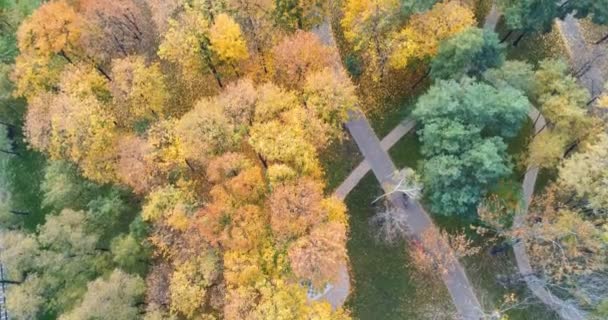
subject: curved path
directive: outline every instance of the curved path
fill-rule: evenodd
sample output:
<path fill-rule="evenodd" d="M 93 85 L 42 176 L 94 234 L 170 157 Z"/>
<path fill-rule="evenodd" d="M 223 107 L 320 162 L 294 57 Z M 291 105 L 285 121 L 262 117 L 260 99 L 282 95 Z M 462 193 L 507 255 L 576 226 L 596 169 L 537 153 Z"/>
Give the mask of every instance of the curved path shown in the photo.
<path fill-rule="evenodd" d="M 581 84 L 588 89 L 594 99 L 601 94 L 604 83 L 603 75 L 595 62 L 600 55 L 596 52 L 591 52 L 587 46 L 577 20 L 570 14 L 564 21 L 557 19 L 556 24 L 568 51 L 573 68 L 578 77 Z M 513 248 L 519 271 L 527 285 L 534 295 L 558 314 L 561 318 L 569 320 L 579 320 L 585 318 L 585 314 L 575 306 L 553 295 L 546 287 L 545 282 L 535 276 L 524 243 L 520 241 Z M 525 221 L 529 206 L 533 196 L 537 176 L 539 171 L 538 167 L 532 166 L 526 172 L 522 186 L 525 203 L 522 213 L 516 216 L 514 222 L 514 228 L 522 226 Z M 534 122 L 535 136 L 547 125 L 545 119 L 536 108 L 532 107 L 528 115 Z M 494 30 L 501 15 L 494 3 L 492 9 L 486 18 L 485 29 Z"/>
<path fill-rule="evenodd" d="M 585 319 L 585 315 L 574 306 L 553 295 L 545 286 L 546 283 L 534 275 L 534 271 L 530 263 L 530 260 L 525 247 L 524 241 L 518 241 L 513 247 L 514 253 L 519 271 L 529 288 L 537 298 L 552 309 L 564 319 L 571 320 L 578 320 Z M 513 228 L 518 228 L 523 225 L 528 212 L 528 208 L 532 200 L 537 177 L 540 169 L 536 166 L 529 166 L 522 185 L 524 201 L 523 211 L 514 218 Z M 546 123 L 545 119 L 536 108 L 532 107 L 528 114 L 529 118 L 534 122 L 534 132 L 535 136 L 546 127 Z"/>

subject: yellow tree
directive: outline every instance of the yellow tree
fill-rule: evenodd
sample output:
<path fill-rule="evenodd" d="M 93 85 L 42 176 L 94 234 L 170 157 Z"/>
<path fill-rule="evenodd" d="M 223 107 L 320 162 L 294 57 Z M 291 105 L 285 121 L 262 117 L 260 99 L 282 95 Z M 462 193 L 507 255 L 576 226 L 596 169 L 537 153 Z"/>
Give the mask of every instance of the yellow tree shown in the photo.
<path fill-rule="evenodd" d="M 268 73 L 268 51 L 271 47 L 274 39 L 281 34 L 273 27 L 270 16 L 274 7 L 274 0 L 226 0 L 226 5 L 228 10 L 242 27 L 243 34 L 249 44 L 252 57 L 253 72 L 259 74 L 263 77 Z"/>
<path fill-rule="evenodd" d="M 239 76 L 236 64 L 248 58 L 249 55 L 245 41 L 241 32 L 240 26 L 229 16 L 225 14 L 219 14 L 215 19 L 214 23 L 209 32 L 209 39 L 211 43 L 211 47 L 217 56 L 219 60 L 231 66 L 234 72 Z"/>
<path fill-rule="evenodd" d="M 389 54 L 389 46 L 390 42 L 388 36 L 396 24 L 399 11 L 399 0 L 347 0 L 343 8 L 344 14 L 341 24 L 344 30 L 346 39 L 353 45 L 355 51 L 360 52 L 365 58 L 368 68 L 370 69 L 375 80 L 381 80 L 386 71 Z"/>
<path fill-rule="evenodd" d="M 52 1 L 42 5 L 29 17 L 25 19 L 18 29 L 17 37 L 20 54 L 16 60 L 14 75 L 16 82 L 16 94 L 30 98 L 34 96 L 42 90 L 47 90 L 56 86 L 62 67 L 67 63 L 73 64 L 80 52 L 79 43 L 84 23 L 82 19 L 66 1 Z"/>
<path fill-rule="evenodd" d="M 22 54 L 46 57 L 57 54 L 63 57 L 71 63 L 71 56 L 79 50 L 78 43 L 80 39 L 84 23 L 82 19 L 70 5 L 64 0 L 48 2 L 44 4 L 22 23 L 18 31 L 18 39 L 19 49 Z"/>
<path fill-rule="evenodd" d="M 297 88 L 301 86 L 307 75 L 311 72 L 318 71 L 333 65 L 337 65 L 337 54 L 332 48 L 321 43 L 320 39 L 316 35 L 312 33 L 299 30 L 294 34 L 284 39 L 276 46 L 272 49 L 273 59 L 273 67 L 274 79 L 276 83 L 289 88 Z"/>
<path fill-rule="evenodd" d="M 112 72 L 113 80 L 110 86 L 111 88 L 115 115 L 120 126 L 130 128 L 129 126 L 140 120 L 151 120 L 161 118 L 166 114 L 166 103 L 168 96 L 163 75 L 158 63 L 147 65 L 143 56 L 131 56 L 123 59 L 114 59 L 112 62 Z"/>
<path fill-rule="evenodd" d="M 115 128 L 115 120 L 98 101 L 91 97 L 80 99 L 63 94 L 59 94 L 53 101 L 50 107 L 51 123 L 51 132 L 49 148 L 49 152 L 54 159 L 69 159 L 78 164 L 86 177 L 102 183 L 110 182 L 115 180 L 115 147 L 117 135 Z"/>
<path fill-rule="evenodd" d="M 195 108 L 188 112 L 178 121 L 175 133 L 182 143 L 180 145 L 186 158 L 200 164 L 205 164 L 210 157 L 220 154 L 233 148 L 239 140 L 234 128 L 224 114 L 221 107 L 216 103 L 215 99 L 207 99 L 205 98 L 196 104 Z"/>
<path fill-rule="evenodd" d="M 393 68 L 404 68 L 413 60 L 418 59 L 423 60 L 436 54 L 440 42 L 474 25 L 475 21 L 474 16 L 470 9 L 462 5 L 456 1 L 438 2 L 428 11 L 415 14 L 411 17 L 404 29 L 403 29 L 393 36 L 392 45 L 392 51 L 390 57 L 390 63 Z"/>
<path fill-rule="evenodd" d="M 160 57 L 180 66 L 183 74 L 189 79 L 196 79 L 198 74 L 207 70 L 213 75 L 219 87 L 223 89 L 222 74 L 221 66 L 230 65 L 247 58 L 247 48 L 239 26 L 228 15 L 220 14 L 216 19 L 215 24 L 211 23 L 201 11 L 186 6 L 184 10 L 177 19 L 172 19 L 168 30 L 165 34 L 159 49 Z"/>
<path fill-rule="evenodd" d="M 306 107 L 312 114 L 314 119 L 319 119 L 322 123 L 323 132 L 315 132 L 316 136 L 320 133 L 330 139 L 340 138 L 343 133 L 342 125 L 345 123 L 348 117 L 348 111 L 352 110 L 356 107 L 358 100 L 355 92 L 355 88 L 343 69 L 335 70 L 327 68 L 316 72 L 309 74 L 304 85 L 303 92 Z"/>

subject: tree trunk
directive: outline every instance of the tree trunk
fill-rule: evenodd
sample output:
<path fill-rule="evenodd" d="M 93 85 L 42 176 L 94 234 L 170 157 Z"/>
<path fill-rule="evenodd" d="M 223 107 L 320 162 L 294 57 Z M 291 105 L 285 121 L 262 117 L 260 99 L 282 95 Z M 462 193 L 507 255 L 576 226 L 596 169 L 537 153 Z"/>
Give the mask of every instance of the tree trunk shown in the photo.
<path fill-rule="evenodd" d="M 98 64 L 95 64 L 96 69 L 110 82 L 112 82 L 112 79 L 107 72 L 102 69 Z"/>
<path fill-rule="evenodd" d="M 30 214 L 30 212 L 19 211 L 15 210 L 9 210 L 9 212 L 14 214 L 17 215 L 21 215 L 26 216 Z"/>
<path fill-rule="evenodd" d="M 268 164 L 266 159 L 264 159 L 264 158 L 260 153 L 256 153 L 259 159 L 262 163 L 265 169 L 268 169 Z"/>
<path fill-rule="evenodd" d="M 3 150 L 5 149 L 0 149 L 0 152 L 8 154 L 18 156 L 16 157 L 20 157 L 22 156 L 18 153 L 13 151 Z"/>
<path fill-rule="evenodd" d="M 516 47 L 520 44 L 519 43 L 524 37 L 527 33 L 528 32 L 522 32 L 520 36 L 513 42 L 513 46 Z"/>
<path fill-rule="evenodd" d="M 509 30 L 505 36 L 501 39 L 500 43 L 503 43 L 511 36 L 514 31 L 515 30 Z"/>
<path fill-rule="evenodd" d="M 419 85 L 426 79 L 428 78 L 431 72 L 431 68 L 429 67 L 423 76 L 418 80 L 416 82 L 411 88 L 412 90 L 416 88 Z"/>
<path fill-rule="evenodd" d="M 563 155 L 563 158 L 566 158 L 569 154 L 573 152 L 576 147 L 580 144 L 580 140 L 578 138 L 576 141 L 566 148 L 566 149 Z"/>
<path fill-rule="evenodd" d="M 200 48 L 204 59 L 207 66 L 211 71 L 220 89 L 223 89 L 223 86 L 220 75 L 216 68 L 216 67 L 211 58 L 211 52 L 209 52 L 209 46 L 210 40 L 205 37 L 203 42 L 200 43 Z"/>
<path fill-rule="evenodd" d="M 63 57 L 67 62 L 73 65 L 74 64 L 73 62 L 62 49 L 60 52 L 59 50 L 59 55 Z"/>
<path fill-rule="evenodd" d="M 0 125 L 3 125 L 14 129 L 15 127 L 16 129 L 16 126 L 12 124 L 2 121 L 0 121 Z"/>
<path fill-rule="evenodd" d="M 20 284 L 23 282 L 21 281 L 15 281 L 11 280 L 1 279 L 0 282 L 0 284 Z"/>
<path fill-rule="evenodd" d="M 595 42 L 595 45 L 598 45 L 602 43 L 608 39 L 608 34 L 607 34 L 599 40 Z"/>
<path fill-rule="evenodd" d="M 194 168 L 188 160 L 189 159 L 186 159 L 184 160 L 187 165 L 192 172 L 196 171 L 195 170 Z"/>

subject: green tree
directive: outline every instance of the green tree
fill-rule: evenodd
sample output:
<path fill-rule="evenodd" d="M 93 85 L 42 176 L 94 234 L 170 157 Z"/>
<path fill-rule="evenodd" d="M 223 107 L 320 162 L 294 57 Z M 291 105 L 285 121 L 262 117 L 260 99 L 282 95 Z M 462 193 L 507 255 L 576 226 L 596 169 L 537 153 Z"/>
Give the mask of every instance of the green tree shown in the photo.
<path fill-rule="evenodd" d="M 143 274 L 148 262 L 148 255 L 147 248 L 142 245 L 141 240 L 130 234 L 119 236 L 113 239 L 111 245 L 111 251 L 113 255 L 113 261 L 122 269 L 131 273 L 138 273 Z"/>
<path fill-rule="evenodd" d="M 431 76 L 435 79 L 458 79 L 465 75 L 475 77 L 479 77 L 482 73 L 488 69 L 500 67 L 505 59 L 505 54 L 497 36 L 494 32 L 477 28 L 470 28 L 441 43 L 437 54 L 431 64 Z"/>
<path fill-rule="evenodd" d="M 96 193 L 100 192 L 99 187 L 93 183 L 81 177 L 74 165 L 65 161 L 57 160 L 59 161 L 50 161 L 45 168 L 44 175 L 44 179 L 41 185 L 41 189 L 43 193 L 43 197 L 42 204 L 58 210 L 65 208 L 80 210 L 85 208 L 88 202 Z"/>
<path fill-rule="evenodd" d="M 554 20 L 559 14 L 558 6 L 559 2 L 552 0 L 499 0 L 498 4 L 505 16 L 507 26 L 511 29 L 520 31 L 523 34 L 531 32 L 546 32 L 550 31 Z"/>
<path fill-rule="evenodd" d="M 510 87 L 499 90 L 487 84 L 474 82 L 469 78 L 463 78 L 460 82 L 440 80 L 423 96 L 419 99 L 413 114 L 421 123 L 422 127 L 418 132 L 422 145 L 423 155 L 427 158 L 423 166 L 423 182 L 434 211 L 440 214 L 471 214 L 489 187 L 497 183 L 499 179 L 511 173 L 511 169 L 506 152 L 506 145 L 501 138 L 515 136 L 522 124 L 529 107 L 529 103 L 522 93 Z"/>
<path fill-rule="evenodd" d="M 96 319 L 102 320 L 121 319 L 141 319 L 140 305 L 143 301 L 145 290 L 145 282 L 138 276 L 129 275 L 116 268 L 107 279 L 100 278 L 92 282 L 87 285 L 87 290 L 78 306 L 69 312 L 60 316 L 59 320 Z"/>

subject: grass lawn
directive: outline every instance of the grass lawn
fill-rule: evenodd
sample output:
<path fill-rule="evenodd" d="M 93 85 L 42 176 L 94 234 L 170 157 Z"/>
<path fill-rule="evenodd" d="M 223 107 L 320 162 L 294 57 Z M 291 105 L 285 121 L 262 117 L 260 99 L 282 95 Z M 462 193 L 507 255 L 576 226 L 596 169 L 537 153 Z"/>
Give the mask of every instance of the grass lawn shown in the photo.
<path fill-rule="evenodd" d="M 558 30 L 554 27 L 551 32 L 544 34 L 537 33 L 535 34 L 526 34 L 517 47 L 512 45 L 520 33 L 514 32 L 505 42 L 507 45 L 507 59 L 512 60 L 521 60 L 536 64 L 540 61 L 546 58 L 556 58 L 567 59 L 568 55 Z M 508 29 L 502 17 L 497 26 L 496 30 L 501 40 L 507 34 Z"/>
<path fill-rule="evenodd" d="M 29 231 L 35 231 L 38 225 L 44 223 L 44 217 L 50 211 L 47 209 L 43 209 L 41 205 L 42 197 L 40 185 L 44 177 L 44 169 L 46 161 L 43 155 L 37 152 L 28 150 L 20 144 L 19 152 L 21 156 L 11 156 L 8 167 L 8 174 L 12 205 L 15 210 L 31 213 L 24 217 L 24 227 Z"/>
<path fill-rule="evenodd" d="M 341 141 L 336 141 L 329 145 L 327 149 L 320 154 L 320 161 L 325 173 L 326 183 L 326 192 L 331 193 L 339 186 L 350 173 L 363 159 L 363 157 L 360 153 L 356 144 L 349 135 L 345 131 L 345 138 Z"/>
<path fill-rule="evenodd" d="M 402 169 L 400 168 L 408 167 L 418 171 L 419 161 L 423 160 L 422 159 L 422 155 L 420 149 L 421 145 L 419 141 L 416 133 L 416 129 L 414 129 L 411 131 L 401 139 L 389 150 L 389 154 L 391 157 L 397 168 Z"/>
<path fill-rule="evenodd" d="M 452 310 L 453 306 L 445 288 L 442 283 L 437 283 L 418 274 L 409 263 L 406 244 L 400 244 L 393 248 L 377 242 L 372 235 L 369 225 L 368 220 L 374 213 L 374 209 L 370 204 L 373 199 L 382 192 L 373 174 L 369 173 L 346 199 L 349 212 L 350 236 L 347 246 L 350 259 L 352 282 L 354 288 L 345 306 L 352 311 L 353 318 L 365 320 L 386 319 L 428 319 L 432 308 L 440 310 Z"/>

